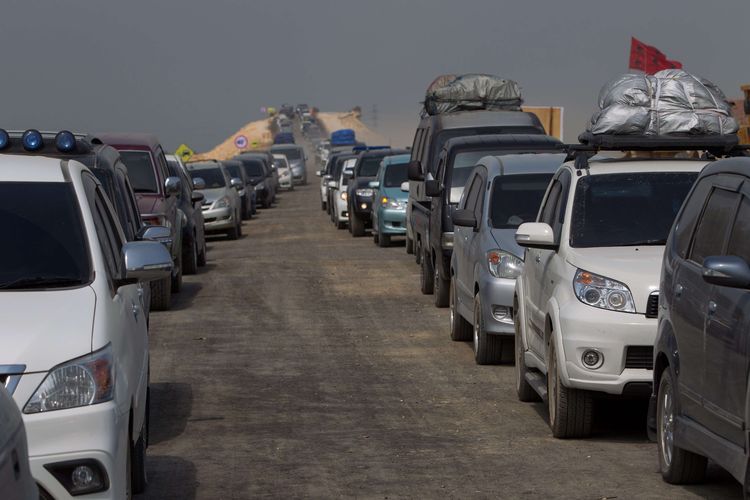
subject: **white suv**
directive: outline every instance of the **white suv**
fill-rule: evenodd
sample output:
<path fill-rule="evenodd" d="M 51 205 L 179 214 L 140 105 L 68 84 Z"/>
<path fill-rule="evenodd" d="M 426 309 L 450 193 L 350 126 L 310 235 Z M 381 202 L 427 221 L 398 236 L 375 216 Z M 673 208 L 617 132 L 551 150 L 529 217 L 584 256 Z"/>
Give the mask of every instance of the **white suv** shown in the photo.
<path fill-rule="evenodd" d="M 526 250 L 524 271 L 517 281 L 514 304 L 516 331 L 516 380 L 519 400 L 532 401 L 540 397 L 548 402 L 552 432 L 555 437 L 584 437 L 590 433 L 592 418 L 592 392 L 648 397 L 651 393 L 653 344 L 656 336 L 659 279 L 666 238 L 681 204 L 706 161 L 645 158 L 595 159 L 582 156 L 563 165 L 553 178 L 544 197 L 536 223 L 521 224 L 515 238 Z"/>
<path fill-rule="evenodd" d="M 28 438 L 31 471 L 44 498 L 65 498 L 92 493 L 98 498 L 124 498 L 145 488 L 145 449 L 147 441 L 149 358 L 146 318 L 137 282 L 168 277 L 173 261 L 164 246 L 154 241 L 127 242 L 111 204 L 97 178 L 78 161 L 26 156 L 0 155 L 0 214 L 6 234 L 13 235 L 0 245 L 0 341 L 0 379 L 22 412 Z M 143 237 L 164 228 L 145 229 Z"/>

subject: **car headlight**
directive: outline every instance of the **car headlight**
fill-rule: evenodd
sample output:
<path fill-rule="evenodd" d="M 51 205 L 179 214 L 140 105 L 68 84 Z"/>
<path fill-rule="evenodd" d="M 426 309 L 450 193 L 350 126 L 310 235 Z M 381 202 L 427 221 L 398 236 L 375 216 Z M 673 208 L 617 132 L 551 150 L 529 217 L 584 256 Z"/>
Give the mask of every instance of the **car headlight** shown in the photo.
<path fill-rule="evenodd" d="M 348 197 L 348 195 L 346 191 L 342 192 L 341 191 L 340 197 L 343 201 L 347 201 Z"/>
<path fill-rule="evenodd" d="M 397 199 L 386 197 L 385 196 L 380 199 L 381 206 L 384 208 L 399 209 L 403 209 L 403 202 Z"/>
<path fill-rule="evenodd" d="M 213 208 L 224 208 L 229 206 L 230 204 L 230 199 L 227 197 L 222 197 L 215 201 L 213 205 Z"/>
<path fill-rule="evenodd" d="M 357 189 L 355 190 L 356 196 L 363 197 L 372 197 L 373 195 L 373 190 L 369 188 L 364 188 L 366 189 Z"/>
<path fill-rule="evenodd" d="M 593 307 L 616 311 L 635 313 L 635 308 L 633 299 L 629 288 L 624 284 L 615 280 L 579 269 L 576 273 L 574 280 L 574 287 L 577 298 L 582 302 Z"/>
<path fill-rule="evenodd" d="M 259 191 L 265 188 L 265 183 L 263 182 L 259 182 L 261 183 L 256 184 L 254 188 L 257 191 Z"/>
<path fill-rule="evenodd" d="M 516 279 L 522 273 L 524 265 L 523 260 L 512 254 L 501 250 L 490 250 L 487 254 L 488 265 L 490 273 L 494 278 Z"/>
<path fill-rule="evenodd" d="M 24 414 L 31 414 L 86 406 L 105 402 L 111 400 L 114 394 L 114 370 L 111 344 L 94 353 L 67 362 L 56 367 L 51 370 L 26 404 L 23 410 Z"/>

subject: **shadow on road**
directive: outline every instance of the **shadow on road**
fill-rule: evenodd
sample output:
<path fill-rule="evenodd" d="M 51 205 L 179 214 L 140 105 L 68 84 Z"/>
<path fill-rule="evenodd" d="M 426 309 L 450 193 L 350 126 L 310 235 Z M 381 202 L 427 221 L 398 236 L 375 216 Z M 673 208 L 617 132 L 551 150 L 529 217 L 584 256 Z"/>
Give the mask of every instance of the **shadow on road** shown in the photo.
<path fill-rule="evenodd" d="M 193 403 L 192 385 L 181 383 L 151 383 L 150 388 L 150 426 L 149 445 L 153 445 L 176 438 L 184 432 L 188 419 L 191 415 Z"/>
<path fill-rule="evenodd" d="M 202 284 L 197 282 L 191 282 L 183 281 L 183 282 L 180 292 L 172 295 L 172 301 L 170 311 L 178 311 L 188 309 L 190 309 L 198 293 L 202 288 Z M 213 265 L 208 263 L 199 273 L 207 273 Z"/>
<path fill-rule="evenodd" d="M 134 496 L 133 498 L 138 500 L 171 498 L 185 500 L 191 500 L 196 498 L 196 490 L 198 485 L 195 465 L 191 462 L 181 458 L 172 456 L 147 456 L 148 485 L 144 494 Z"/>

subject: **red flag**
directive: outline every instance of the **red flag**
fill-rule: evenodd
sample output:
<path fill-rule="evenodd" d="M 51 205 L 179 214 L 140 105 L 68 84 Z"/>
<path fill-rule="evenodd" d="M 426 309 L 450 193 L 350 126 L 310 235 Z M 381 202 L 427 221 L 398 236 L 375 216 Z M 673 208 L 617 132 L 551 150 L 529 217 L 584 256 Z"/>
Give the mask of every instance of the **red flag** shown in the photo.
<path fill-rule="evenodd" d="M 666 55 L 655 47 L 645 44 L 631 36 L 631 48 L 629 64 L 629 68 L 643 71 L 648 74 L 653 74 L 664 69 L 678 69 L 683 67 L 679 61 L 671 60 L 667 59 Z"/>

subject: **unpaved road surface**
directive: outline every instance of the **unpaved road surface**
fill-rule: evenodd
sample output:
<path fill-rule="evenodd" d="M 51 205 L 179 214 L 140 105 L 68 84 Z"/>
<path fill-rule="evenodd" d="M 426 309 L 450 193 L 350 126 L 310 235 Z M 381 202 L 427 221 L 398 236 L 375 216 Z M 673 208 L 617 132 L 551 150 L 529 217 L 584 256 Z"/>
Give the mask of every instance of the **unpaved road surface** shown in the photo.
<path fill-rule="evenodd" d="M 317 180 L 309 164 L 311 184 L 281 195 L 277 205 L 245 223 L 242 240 L 211 239 L 207 267 L 196 276 L 187 277 L 172 311 L 151 315 L 151 444 L 148 457 L 149 487 L 144 498 L 217 499 L 274 497 L 461 498 L 741 498 L 741 488 L 725 471 L 712 466 L 705 486 L 677 487 L 665 484 L 659 476 L 655 445 L 645 440 L 645 406 L 637 402 L 598 402 L 594 438 L 583 440 L 556 440 L 550 436 L 545 405 L 520 403 L 515 396 L 513 366 L 476 366 L 469 345 L 449 341 L 447 309 L 437 310 L 418 290 L 418 268 L 400 242 L 388 249 L 377 248 L 370 237 L 353 239 L 347 231 L 336 231 L 320 208 Z"/>

